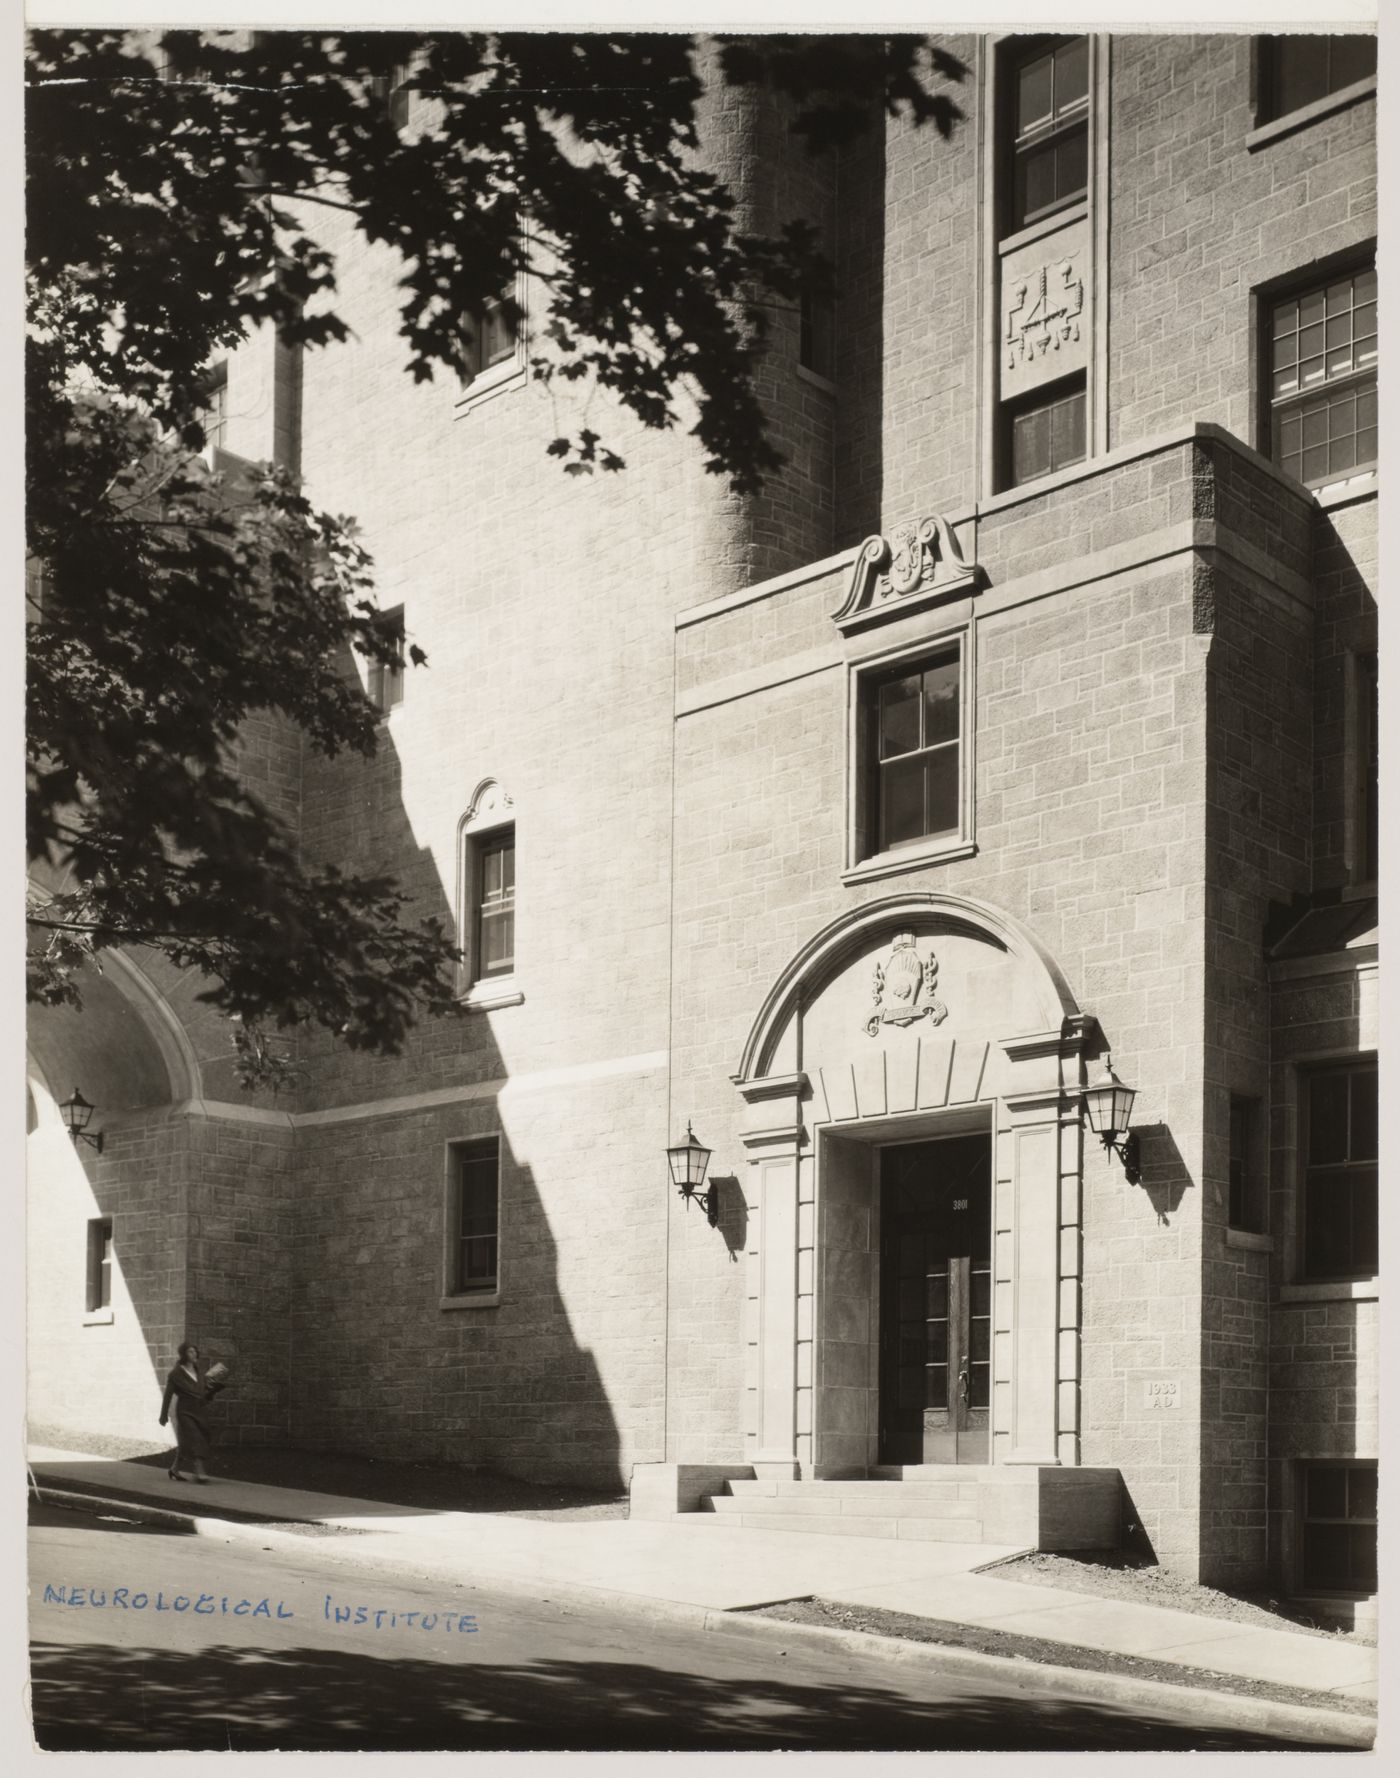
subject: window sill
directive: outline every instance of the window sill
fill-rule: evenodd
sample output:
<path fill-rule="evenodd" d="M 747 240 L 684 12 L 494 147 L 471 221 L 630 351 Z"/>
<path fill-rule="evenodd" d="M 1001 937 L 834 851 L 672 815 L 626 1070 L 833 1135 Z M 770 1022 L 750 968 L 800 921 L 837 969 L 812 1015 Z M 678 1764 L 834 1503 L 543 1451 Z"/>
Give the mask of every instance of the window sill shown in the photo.
<path fill-rule="evenodd" d="M 490 1011 L 523 1003 L 525 997 L 522 989 L 516 985 L 515 977 L 501 977 L 476 982 L 459 998 L 459 1002 L 467 1011 Z"/>
<path fill-rule="evenodd" d="M 840 881 L 847 886 L 973 856 L 977 849 L 975 842 L 959 838 L 932 845 L 900 848 L 876 855 L 842 872 Z"/>
<path fill-rule="evenodd" d="M 82 1319 L 82 1326 L 105 1326 L 114 1324 L 114 1311 L 110 1308 L 101 1310 L 85 1312 Z"/>
<path fill-rule="evenodd" d="M 1073 223 L 1083 220 L 1088 214 L 1087 200 L 1079 200 L 1052 214 L 1027 225 L 1004 237 L 998 243 L 998 253 L 1003 256 L 1043 238 Z"/>
<path fill-rule="evenodd" d="M 1274 1244 L 1272 1237 L 1266 1234 L 1231 1227 L 1227 1227 L 1225 1234 L 1225 1243 L 1228 1248 L 1265 1253 L 1272 1253 Z"/>
<path fill-rule="evenodd" d="M 449 1311 L 491 1308 L 500 1306 L 502 1300 L 500 1290 L 446 1296 L 440 1297 L 439 1306 L 440 1311 Z"/>
<path fill-rule="evenodd" d="M 459 392 L 456 401 L 456 416 L 460 417 L 485 401 L 510 389 L 524 384 L 527 379 L 527 365 L 521 355 L 484 370 Z"/>
<path fill-rule="evenodd" d="M 1336 1301 L 1379 1301 L 1379 1278 L 1364 1279 L 1285 1284 L 1280 1284 L 1277 1301 L 1283 1304 Z"/>
<path fill-rule="evenodd" d="M 1245 148 L 1253 152 L 1300 129 L 1305 128 L 1325 117 L 1376 94 L 1377 78 L 1372 75 L 1271 122 L 1257 127 L 1245 135 Z"/>
<path fill-rule="evenodd" d="M 837 392 L 835 383 L 824 375 L 799 362 L 796 367 L 797 377 L 801 380 L 834 397 Z"/>
<path fill-rule="evenodd" d="M 1310 490 L 1318 506 L 1324 510 L 1332 510 L 1348 504 L 1375 496 L 1378 492 L 1378 472 L 1374 467 L 1343 480 L 1326 484 Z"/>

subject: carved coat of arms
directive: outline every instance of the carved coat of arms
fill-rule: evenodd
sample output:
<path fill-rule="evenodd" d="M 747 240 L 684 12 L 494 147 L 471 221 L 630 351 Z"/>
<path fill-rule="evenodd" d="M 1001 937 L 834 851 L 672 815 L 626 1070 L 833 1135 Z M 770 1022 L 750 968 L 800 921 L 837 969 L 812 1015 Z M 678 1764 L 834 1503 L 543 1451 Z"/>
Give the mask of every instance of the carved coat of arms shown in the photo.
<path fill-rule="evenodd" d="M 947 1017 L 947 1008 L 936 996 L 938 964 L 932 951 L 923 961 L 918 956 L 913 932 L 903 932 L 895 935 L 889 959 L 875 964 L 873 987 L 874 1009 L 863 1025 L 868 1035 L 875 1036 L 883 1024 L 906 1026 L 928 1016 L 935 1026 Z"/>

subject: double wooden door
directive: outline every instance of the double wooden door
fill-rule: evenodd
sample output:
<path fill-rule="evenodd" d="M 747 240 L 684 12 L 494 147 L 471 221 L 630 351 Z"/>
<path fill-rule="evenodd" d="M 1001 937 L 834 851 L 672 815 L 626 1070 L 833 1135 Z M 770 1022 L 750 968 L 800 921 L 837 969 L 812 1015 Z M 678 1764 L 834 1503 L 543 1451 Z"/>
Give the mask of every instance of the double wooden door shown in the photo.
<path fill-rule="evenodd" d="M 991 1372 L 991 1141 L 979 1134 L 885 1148 L 881 1153 L 880 1382 L 880 1461 L 887 1463 L 988 1463 Z"/>

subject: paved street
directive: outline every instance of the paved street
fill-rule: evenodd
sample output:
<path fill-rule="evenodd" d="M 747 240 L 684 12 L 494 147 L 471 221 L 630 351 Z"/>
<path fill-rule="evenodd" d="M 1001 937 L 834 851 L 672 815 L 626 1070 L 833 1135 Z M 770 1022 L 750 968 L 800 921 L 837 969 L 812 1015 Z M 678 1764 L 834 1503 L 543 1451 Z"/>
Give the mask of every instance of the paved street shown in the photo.
<path fill-rule="evenodd" d="M 1304 1744 L 1214 1727 L 1186 1697 L 1176 1719 L 1066 1698 L 1038 1699 L 1027 1689 L 900 1667 L 876 1658 L 812 1652 L 775 1635 L 772 1654 L 684 1626 L 632 1625 L 621 1615 L 456 1588 L 364 1577 L 326 1558 L 327 1540 L 307 1538 L 305 1554 L 213 1540 L 41 1505 L 31 1510 L 30 1565 L 34 1706 L 38 1740 L 45 1749 L 408 1750 L 536 1749 L 1269 1750 Z"/>

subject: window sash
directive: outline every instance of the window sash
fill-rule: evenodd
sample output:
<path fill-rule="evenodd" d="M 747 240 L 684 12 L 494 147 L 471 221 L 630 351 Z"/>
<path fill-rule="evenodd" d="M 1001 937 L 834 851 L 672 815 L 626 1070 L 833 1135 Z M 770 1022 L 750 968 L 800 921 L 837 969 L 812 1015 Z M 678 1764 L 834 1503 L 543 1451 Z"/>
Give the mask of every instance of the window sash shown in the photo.
<path fill-rule="evenodd" d="M 1369 1463 L 1333 1464 L 1309 1463 L 1302 1465 L 1302 1523 L 1300 1577 L 1303 1587 L 1323 1591 L 1372 1592 L 1377 1583 L 1376 1465 Z"/>
<path fill-rule="evenodd" d="M 1314 1070 L 1307 1075 L 1304 1093 L 1306 1136 L 1303 1154 L 1300 1257 L 1302 1279 L 1317 1282 L 1372 1277 L 1378 1272 L 1377 1068 L 1373 1062 L 1353 1066 Z"/>
<path fill-rule="evenodd" d="M 1086 390 L 1081 387 L 1022 405 L 1010 412 L 1009 427 L 1010 486 L 1021 486 L 1086 460 Z"/>
<path fill-rule="evenodd" d="M 961 647 L 906 664 L 899 672 L 884 674 L 869 686 L 869 739 L 876 853 L 959 833 L 963 815 L 962 754 L 965 688 Z M 950 685 L 953 733 L 947 733 Z M 892 696 L 899 688 L 914 688 L 897 701 Z"/>
<path fill-rule="evenodd" d="M 1088 195 L 1088 40 L 1084 36 L 1024 55 L 1013 68 L 1010 98 L 1012 113 L 1011 158 L 1012 162 L 1011 229 L 1024 227 Z M 1044 68 L 1043 99 L 1028 99 L 1029 78 Z M 1048 172 L 1048 187 L 1036 194 L 1035 180 Z"/>
<path fill-rule="evenodd" d="M 513 830 L 501 836 L 484 840 L 478 846 L 476 892 L 475 974 L 478 979 L 509 974 L 514 967 L 515 843 Z"/>
<path fill-rule="evenodd" d="M 498 1286 L 499 1230 L 499 1145 L 493 1141 L 489 1146 L 459 1149 L 456 1154 L 454 1185 L 451 1294 L 462 1295 L 495 1290 Z"/>
<path fill-rule="evenodd" d="M 110 1219 L 94 1219 L 89 1221 L 87 1229 L 86 1311 L 91 1313 L 111 1307 L 112 1239 L 112 1223 Z"/>
<path fill-rule="evenodd" d="M 1270 120 L 1281 118 L 1328 97 L 1377 72 L 1377 37 L 1368 33 L 1276 35 L 1263 38 L 1266 118 Z"/>
<path fill-rule="evenodd" d="M 388 663 L 372 658 L 369 663 L 367 692 L 370 700 L 383 715 L 403 702 L 405 678 L 405 625 L 404 610 L 401 606 L 378 614 L 373 621 L 376 634 L 395 648 L 395 658 Z"/>

